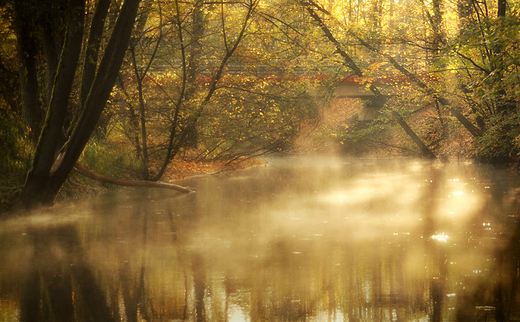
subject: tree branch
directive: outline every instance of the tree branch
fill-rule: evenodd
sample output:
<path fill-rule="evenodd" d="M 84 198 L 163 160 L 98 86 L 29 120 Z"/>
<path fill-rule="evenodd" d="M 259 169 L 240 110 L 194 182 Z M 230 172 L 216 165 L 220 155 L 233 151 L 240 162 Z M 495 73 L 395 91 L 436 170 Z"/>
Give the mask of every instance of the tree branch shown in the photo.
<path fill-rule="evenodd" d="M 488 75 L 492 72 L 487 69 L 481 66 L 476 63 L 469 57 L 468 57 L 461 53 L 457 51 L 455 51 L 455 53 L 464 59 L 468 61 L 474 66 L 478 69 L 482 71 L 487 75 Z"/>

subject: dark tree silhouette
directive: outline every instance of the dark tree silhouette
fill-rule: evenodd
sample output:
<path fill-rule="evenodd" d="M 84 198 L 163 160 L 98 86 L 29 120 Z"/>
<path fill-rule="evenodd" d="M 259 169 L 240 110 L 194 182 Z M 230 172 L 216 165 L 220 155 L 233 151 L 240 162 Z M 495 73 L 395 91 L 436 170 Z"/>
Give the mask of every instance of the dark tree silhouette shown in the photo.
<path fill-rule="evenodd" d="M 25 118 L 33 133 L 39 137 L 31 167 L 20 197 L 20 202 L 25 206 L 52 203 L 77 161 L 90 137 L 105 106 L 113 87 L 128 46 L 139 6 L 140 0 L 126 0 L 118 11 L 117 20 L 109 32 L 104 23 L 112 1 L 102 0 L 97 1 L 92 21 L 86 22 L 86 0 L 37 1 L 33 0 L 14 1 L 14 24 L 17 34 L 22 99 Z M 80 100 L 75 99 L 76 90 L 74 81 L 78 72 L 82 71 Z M 46 78 L 40 80 L 35 72 L 40 65 L 46 66 Z M 81 69 L 81 55 L 84 36 L 87 41 L 83 66 Z M 39 88 L 46 88 L 47 94 L 42 98 L 38 98 Z M 101 54 L 101 41 L 104 37 L 109 38 Z M 44 55 L 38 55 L 39 47 L 43 48 Z M 41 123 L 43 111 L 46 115 Z"/>

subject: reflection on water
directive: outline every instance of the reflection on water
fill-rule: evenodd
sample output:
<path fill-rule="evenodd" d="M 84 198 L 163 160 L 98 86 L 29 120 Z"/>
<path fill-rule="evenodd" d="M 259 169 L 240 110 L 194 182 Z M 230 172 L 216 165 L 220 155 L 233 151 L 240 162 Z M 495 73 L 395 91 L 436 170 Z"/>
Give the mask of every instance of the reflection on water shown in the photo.
<path fill-rule="evenodd" d="M 185 196 L 158 189 L 121 189 L 95 199 L 4 222 L 0 227 L 0 320 L 112 320 L 269 321 L 316 321 L 503 320 L 520 318 L 518 283 L 520 235 L 517 191 L 520 181 L 510 173 L 467 164 L 438 165 L 414 160 L 376 161 L 322 158 L 273 159 L 271 166 L 252 169 L 228 175 L 195 178 L 184 183 L 196 189 L 197 193 Z"/>

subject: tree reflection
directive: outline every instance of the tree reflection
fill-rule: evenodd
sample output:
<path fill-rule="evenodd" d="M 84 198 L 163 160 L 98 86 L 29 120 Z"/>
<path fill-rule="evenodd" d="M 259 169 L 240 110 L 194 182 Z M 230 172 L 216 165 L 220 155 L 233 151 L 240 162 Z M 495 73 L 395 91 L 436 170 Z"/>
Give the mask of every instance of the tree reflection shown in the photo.
<path fill-rule="evenodd" d="M 475 320 L 482 320 L 489 319 L 494 310 L 494 319 L 497 321 L 504 321 L 517 320 L 520 316 L 519 296 L 518 289 L 520 266 L 520 223 L 515 221 L 514 229 L 509 239 L 505 241 L 506 245 L 493 251 L 493 264 L 490 268 L 487 274 L 483 274 L 482 278 L 478 281 L 472 295 L 466 297 L 464 305 L 460 305 L 458 317 L 463 318 L 471 318 Z M 519 216 L 518 208 L 520 200 L 516 199 L 510 207 L 504 207 L 503 212 L 514 218 Z M 471 311 L 468 307 L 475 308 Z"/>
<path fill-rule="evenodd" d="M 20 321 L 72 321 L 76 320 L 109 321 L 114 320 L 107 306 L 105 296 L 99 287 L 94 274 L 85 257 L 85 253 L 79 239 L 77 228 L 71 224 L 65 224 L 47 228 L 31 229 L 27 234 L 31 239 L 34 249 L 30 265 L 25 281 L 25 286 L 21 301 Z"/>
<path fill-rule="evenodd" d="M 442 311 L 444 299 L 446 292 L 446 280 L 447 276 L 445 258 L 446 252 L 439 243 L 431 242 L 429 237 L 437 234 L 436 220 L 437 206 L 439 197 L 440 183 L 445 181 L 440 170 L 432 166 L 429 172 L 429 181 L 426 185 L 422 198 L 420 200 L 422 204 L 423 225 L 424 247 L 426 251 L 431 257 L 430 265 L 433 276 L 429 286 L 431 307 L 430 312 L 432 321 L 442 321 Z"/>
<path fill-rule="evenodd" d="M 205 264 L 203 258 L 198 254 L 192 254 L 192 258 L 191 263 L 193 274 L 193 280 L 195 296 L 195 301 L 196 313 L 197 321 L 206 321 L 206 316 L 204 300 L 205 295 L 206 283 L 206 275 Z"/>
<path fill-rule="evenodd" d="M 364 176 L 363 171 L 373 172 L 377 169 L 358 166 L 355 177 L 342 177 L 332 170 L 317 172 L 322 190 L 312 188 L 313 173 L 301 168 L 294 177 L 288 169 L 265 171 L 268 175 L 254 181 L 213 178 L 200 181 L 204 186 L 199 192 L 180 199 L 152 190 L 133 190 L 102 206 L 92 206 L 94 214 L 84 221 L 67 224 L 54 224 L 28 230 L 26 239 L 18 233 L 16 243 L 8 244 L 11 234 L 0 237 L 7 248 L 0 250 L 0 260 L 19 257 L 21 262 L 30 257 L 27 269 L 2 271 L 2 302 L 9 296 L 18 300 L 21 320 L 86 320 L 159 321 L 172 320 L 205 321 L 245 320 L 256 321 L 295 321 L 304 320 L 331 321 L 450 320 L 493 321 L 519 319 L 518 277 L 520 252 L 519 199 L 508 195 L 512 187 L 498 187 L 502 179 L 487 174 L 448 172 L 445 168 L 422 166 L 417 176 L 406 174 L 395 180 L 396 173 Z M 14 292 L 22 282 L 13 282 L 24 272 L 23 293 Z M 25 254 L 28 247 L 25 243 L 31 244 L 30 256 Z M 460 176 L 460 181 L 453 181 L 455 174 Z M 300 182 L 303 188 L 295 192 Z"/>

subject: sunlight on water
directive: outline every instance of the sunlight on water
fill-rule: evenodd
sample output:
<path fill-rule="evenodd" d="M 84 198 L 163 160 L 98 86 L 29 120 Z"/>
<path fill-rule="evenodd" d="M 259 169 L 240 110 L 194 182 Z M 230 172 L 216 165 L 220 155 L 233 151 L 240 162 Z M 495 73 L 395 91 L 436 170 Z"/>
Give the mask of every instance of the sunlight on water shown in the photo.
<path fill-rule="evenodd" d="M 228 314 L 227 321 L 232 322 L 243 322 L 248 321 L 250 320 L 245 312 L 239 307 L 235 306 L 231 306 L 229 309 L 230 312 Z"/>
<path fill-rule="evenodd" d="M 441 233 L 441 234 L 431 236 L 432 239 L 442 242 L 446 243 L 449 237 L 450 236 L 443 234 L 445 233 Z"/>
<path fill-rule="evenodd" d="M 100 320 L 108 316 L 120 320 L 162 320 L 295 321 L 382 321 L 399 320 L 406 321 L 494 319 L 500 312 L 495 295 L 500 284 L 504 295 L 516 291 L 508 279 L 516 276 L 517 268 L 510 259 L 517 256 L 507 248 L 518 221 L 518 205 L 514 198 L 518 180 L 508 184 L 510 175 L 461 163 L 449 166 L 414 160 L 354 160 L 321 157 L 275 159 L 270 166 L 251 169 L 234 174 L 200 177 L 184 182 L 198 191 L 185 197 L 168 191 L 149 189 L 121 189 L 84 203 L 55 208 L 47 212 L 5 222 L 0 229 L 0 260 L 5 263 L 0 276 L 0 301 L 2 316 L 47 317 L 52 313 L 68 317 L 82 316 L 81 320 Z M 52 311 L 51 298 L 64 300 L 61 311 Z M 34 312 L 26 311 L 30 306 L 43 308 Z"/>

